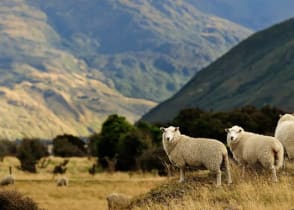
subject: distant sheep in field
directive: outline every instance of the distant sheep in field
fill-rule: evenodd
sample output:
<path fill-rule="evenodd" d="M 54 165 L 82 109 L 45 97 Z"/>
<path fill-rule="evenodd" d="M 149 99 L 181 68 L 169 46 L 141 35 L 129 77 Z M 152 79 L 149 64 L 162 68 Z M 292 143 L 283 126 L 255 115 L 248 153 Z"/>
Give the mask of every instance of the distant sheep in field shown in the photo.
<path fill-rule="evenodd" d="M 217 186 L 221 186 L 221 166 L 223 162 L 225 166 L 227 175 L 228 184 L 232 183 L 227 149 L 224 144 L 219 141 L 214 139 L 200 138 L 194 138 L 184 135 L 180 133 L 179 127 L 169 126 L 171 127 L 165 128 L 161 127 L 162 135 L 162 141 L 164 149 L 171 163 L 180 169 L 180 177 L 179 182 L 184 182 L 184 177 L 185 167 L 188 166 L 196 167 L 199 166 L 204 166 L 211 171 L 216 172 L 217 176 Z"/>
<path fill-rule="evenodd" d="M 131 196 L 125 195 L 126 194 L 117 193 L 113 193 L 109 195 L 108 195 L 106 199 L 107 201 L 109 210 L 118 210 L 127 209 L 131 202 Z"/>
<path fill-rule="evenodd" d="M 277 182 L 276 170 L 282 167 L 283 163 L 284 151 L 283 147 L 279 140 L 275 138 L 270 136 L 266 136 L 244 131 L 243 127 L 236 126 L 231 127 L 233 128 L 226 129 L 227 135 L 227 142 L 233 154 L 234 159 L 243 166 L 242 175 L 244 176 L 246 166 L 251 166 L 257 164 L 255 163 L 260 163 L 264 168 L 273 170 L 272 171 L 273 182 Z"/>
<path fill-rule="evenodd" d="M 276 138 L 283 144 L 285 151 L 285 155 L 290 159 L 294 159 L 294 114 L 283 114 L 285 115 L 281 115 L 276 127 L 275 132 L 275 138 Z"/>
<path fill-rule="evenodd" d="M 64 186 L 68 186 L 68 184 L 69 182 L 67 177 L 60 177 L 62 178 L 58 178 L 56 182 L 56 185 L 60 187 Z"/>
<path fill-rule="evenodd" d="M 9 166 L 9 175 L 5 177 L 0 181 L 0 185 L 5 186 L 3 185 L 7 185 L 14 184 L 15 180 L 14 176 L 12 174 L 12 168 L 13 167 Z"/>

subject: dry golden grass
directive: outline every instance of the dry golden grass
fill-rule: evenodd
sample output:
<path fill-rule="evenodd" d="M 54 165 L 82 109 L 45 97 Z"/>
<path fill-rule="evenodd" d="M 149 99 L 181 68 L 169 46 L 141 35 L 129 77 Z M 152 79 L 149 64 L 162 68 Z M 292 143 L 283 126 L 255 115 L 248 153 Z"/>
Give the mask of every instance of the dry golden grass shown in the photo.
<path fill-rule="evenodd" d="M 271 183 L 271 176 L 261 172 L 257 174 L 249 171 L 243 181 L 240 177 L 240 169 L 236 166 L 232 166 L 232 174 L 234 183 L 229 186 L 224 182 L 223 186 L 219 188 L 215 187 L 215 178 L 213 174 L 209 174 L 204 171 L 188 173 L 188 178 L 186 182 L 182 184 L 177 183 L 178 177 L 174 177 L 170 180 L 152 174 L 134 173 L 99 173 L 94 176 L 89 175 L 87 171 L 95 160 L 84 158 L 70 158 L 69 167 L 68 171 L 66 175 L 70 181 L 69 186 L 57 188 L 50 172 L 55 164 L 62 162 L 63 158 L 52 158 L 50 163 L 46 169 L 39 169 L 39 174 L 32 174 L 23 172 L 15 168 L 20 164 L 15 158 L 7 157 L 0 165 L 0 178 L 8 173 L 8 165 L 14 166 L 14 174 L 16 178 L 16 182 L 14 186 L 1 187 L 3 189 L 14 189 L 30 197 L 38 203 L 40 207 L 52 210 L 63 209 L 70 210 L 81 209 L 86 210 L 107 209 L 107 204 L 105 198 L 109 193 L 115 192 L 122 193 L 134 196 L 134 200 L 139 199 L 146 199 L 141 206 L 134 207 L 134 209 L 158 209 L 162 210 L 193 209 L 229 209 L 276 210 L 274 209 L 289 210 L 294 209 L 294 163 L 287 164 L 287 170 L 278 172 L 279 183 Z"/>
<path fill-rule="evenodd" d="M 193 172 L 189 174 L 189 178 L 182 184 L 177 183 L 176 179 L 172 181 L 167 185 L 163 185 L 152 191 L 147 195 L 140 197 L 141 202 L 133 209 L 155 209 L 164 210 L 189 209 L 216 210 L 220 209 L 251 210 L 289 210 L 294 209 L 294 163 L 288 164 L 287 169 L 278 173 L 279 183 L 271 183 L 271 174 L 265 171 L 259 171 L 258 173 L 248 170 L 243 180 L 241 177 L 241 169 L 232 164 L 232 175 L 234 183 L 232 185 L 228 185 L 224 182 L 222 187 L 218 188 L 215 187 L 215 175 L 210 174 L 206 174 L 202 172 Z M 142 198 L 146 200 L 142 202 Z"/>
<path fill-rule="evenodd" d="M 35 174 L 28 173 L 18 170 L 19 162 L 18 160 L 12 157 L 6 157 L 2 163 L 0 163 L 0 178 L 1 178 L 8 174 L 8 167 L 9 165 L 13 166 L 13 173 L 16 179 L 15 186 L 10 186 L 0 187 L 0 189 L 13 189 L 18 191 L 31 198 L 38 203 L 40 207 L 50 210 L 58 210 L 62 209 L 67 210 L 101 210 L 107 209 L 106 196 L 111 193 L 114 192 L 124 193 L 133 196 L 146 193 L 151 189 L 163 182 L 165 178 L 150 174 L 145 174 L 137 173 L 133 174 L 129 173 L 115 173 L 111 174 L 103 172 L 92 176 L 88 174 L 88 170 L 95 160 L 93 159 L 89 160 L 86 158 L 70 158 L 66 175 L 69 179 L 69 187 L 56 187 L 55 180 L 58 176 L 53 179 L 52 173 L 50 173 L 55 165 L 62 162 L 63 158 L 51 158 L 51 162 L 46 169 L 38 169 L 39 173 Z"/>

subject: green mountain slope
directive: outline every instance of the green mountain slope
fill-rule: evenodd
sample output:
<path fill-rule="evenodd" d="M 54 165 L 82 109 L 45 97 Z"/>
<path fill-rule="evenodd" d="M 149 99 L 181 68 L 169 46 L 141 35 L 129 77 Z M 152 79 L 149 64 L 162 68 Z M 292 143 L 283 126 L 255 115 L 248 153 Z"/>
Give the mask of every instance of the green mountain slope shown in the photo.
<path fill-rule="evenodd" d="M 242 42 L 219 59 L 201 71 L 186 85 L 176 94 L 168 100 L 159 105 L 145 115 L 142 119 L 148 121 L 156 122 L 171 120 L 182 108 L 197 107 L 208 110 L 227 110 L 250 104 L 257 106 L 271 105 L 276 106 L 286 111 L 294 112 L 294 99 L 293 95 L 294 91 L 294 19 L 292 19 L 255 34 L 246 40 Z"/>
<path fill-rule="evenodd" d="M 31 4 L 43 11 L 47 16 L 48 22 L 60 36 L 62 47 L 80 59 L 84 60 L 91 68 L 99 69 L 111 81 L 107 84 L 120 92 L 125 96 L 150 99 L 156 101 L 161 101 L 169 97 L 178 90 L 200 69 L 221 55 L 234 45 L 249 35 L 252 31 L 228 21 L 202 13 L 186 1 L 178 0 L 139 1 L 135 0 L 102 0 L 98 1 L 90 0 L 72 0 L 62 1 L 58 0 L 42 1 L 28 0 Z M 99 77 L 94 70 L 92 73 L 95 78 Z"/>

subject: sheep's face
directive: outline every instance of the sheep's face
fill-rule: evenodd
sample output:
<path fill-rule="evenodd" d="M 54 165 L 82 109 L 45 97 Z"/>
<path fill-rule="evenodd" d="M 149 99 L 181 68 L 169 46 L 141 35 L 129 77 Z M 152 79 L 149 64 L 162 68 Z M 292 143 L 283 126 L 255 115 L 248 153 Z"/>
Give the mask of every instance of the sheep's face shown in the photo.
<path fill-rule="evenodd" d="M 227 143 L 230 144 L 230 143 L 238 140 L 238 138 L 242 133 L 244 131 L 242 127 L 238 126 L 233 126 L 232 128 L 226 129 L 225 130 L 227 133 Z"/>
<path fill-rule="evenodd" d="M 176 136 L 180 134 L 179 129 L 179 127 L 170 126 L 167 128 L 160 127 L 162 128 L 160 128 L 163 133 L 162 135 L 164 140 L 169 141 L 167 142 L 172 142 L 175 138 Z"/>

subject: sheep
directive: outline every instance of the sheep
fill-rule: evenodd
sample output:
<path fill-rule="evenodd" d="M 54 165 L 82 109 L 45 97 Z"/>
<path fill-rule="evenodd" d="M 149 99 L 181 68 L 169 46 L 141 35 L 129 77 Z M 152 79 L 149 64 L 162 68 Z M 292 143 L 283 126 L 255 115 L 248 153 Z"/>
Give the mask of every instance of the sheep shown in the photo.
<path fill-rule="evenodd" d="M 56 185 L 60 187 L 64 186 L 68 186 L 68 184 L 69 182 L 67 177 L 62 177 L 58 179 L 57 178 Z"/>
<path fill-rule="evenodd" d="M 0 185 L 2 186 L 7 185 L 14 184 L 15 180 L 14 176 L 12 174 L 12 168 L 13 167 L 9 166 L 9 175 L 5 177 L 0 181 Z"/>
<path fill-rule="evenodd" d="M 108 205 L 109 210 L 127 209 L 131 202 L 131 196 L 125 195 L 126 194 L 116 193 L 110 193 L 106 198 Z"/>
<path fill-rule="evenodd" d="M 279 140 L 273 137 L 253 133 L 244 131 L 242 127 L 234 125 L 236 126 L 224 130 L 227 132 L 227 143 L 229 147 L 233 154 L 233 158 L 240 164 L 243 166 L 242 171 L 242 176 L 244 176 L 246 166 L 254 166 L 257 162 L 261 164 L 263 168 L 272 170 L 272 178 L 274 182 L 278 181 L 277 179 L 276 170 L 281 168 L 283 164 L 284 150 L 282 145 Z"/>
<path fill-rule="evenodd" d="M 275 135 L 274 135 L 282 144 L 284 146 L 285 154 L 290 160 L 293 159 L 294 159 L 294 114 L 283 114 L 285 115 L 280 115 L 280 118 L 277 124 L 275 131 Z"/>
<path fill-rule="evenodd" d="M 226 168 L 227 178 L 228 184 L 232 183 L 230 172 L 230 168 L 227 149 L 224 144 L 219 141 L 214 139 L 202 138 L 194 138 L 184 135 L 180 133 L 179 127 L 170 126 L 167 128 L 162 127 L 159 129 L 163 132 L 162 135 L 162 141 L 163 147 L 171 163 L 180 169 L 180 176 L 179 183 L 184 181 L 185 166 L 190 166 L 195 167 L 200 166 L 204 166 L 211 171 L 216 172 L 217 176 L 216 183 L 217 187 L 221 185 L 221 166 L 223 162 Z"/>

